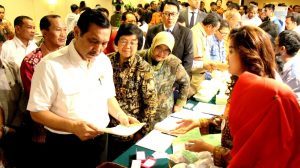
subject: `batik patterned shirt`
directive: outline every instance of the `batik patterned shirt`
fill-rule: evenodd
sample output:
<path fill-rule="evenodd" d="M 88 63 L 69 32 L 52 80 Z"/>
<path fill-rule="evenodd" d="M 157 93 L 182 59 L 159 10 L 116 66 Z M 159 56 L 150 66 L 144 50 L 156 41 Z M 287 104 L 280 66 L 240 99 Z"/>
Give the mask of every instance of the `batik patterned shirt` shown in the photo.
<path fill-rule="evenodd" d="M 150 54 L 150 50 L 144 50 L 139 53 L 152 67 L 154 71 L 154 76 L 156 84 L 156 87 L 158 95 L 158 102 L 160 102 L 158 105 L 155 120 L 155 122 L 160 122 L 170 114 L 174 105 L 173 90 L 175 81 L 179 87 L 179 96 L 175 104 L 179 106 L 183 106 L 186 104 L 190 82 L 189 76 L 184 68 L 181 63 L 181 60 L 172 54 L 168 56 L 165 60 L 160 62 L 156 65 L 153 65 L 152 60 Z"/>
<path fill-rule="evenodd" d="M 139 56 L 137 55 L 133 56 L 127 61 L 123 63 L 123 65 L 120 64 L 120 57 L 119 53 L 113 53 L 109 55 L 113 68 L 113 75 L 116 92 L 116 97 L 122 109 L 126 114 L 134 117 L 141 122 L 145 122 L 146 126 L 141 130 L 142 134 L 146 134 L 147 132 L 151 131 L 153 127 L 153 123 L 156 111 L 157 103 L 157 93 L 155 88 L 155 84 L 152 70 L 150 65 Z M 112 117 L 111 124 L 116 125 L 119 123 L 114 119 Z M 130 137 L 126 138 L 130 140 Z"/>

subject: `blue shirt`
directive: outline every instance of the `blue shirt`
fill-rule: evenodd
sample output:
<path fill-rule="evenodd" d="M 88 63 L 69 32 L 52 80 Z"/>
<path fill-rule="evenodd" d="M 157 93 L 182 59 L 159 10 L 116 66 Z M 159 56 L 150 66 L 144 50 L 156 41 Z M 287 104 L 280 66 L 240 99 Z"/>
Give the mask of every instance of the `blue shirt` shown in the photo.
<path fill-rule="evenodd" d="M 207 38 L 208 45 L 208 49 L 209 59 L 213 61 L 227 62 L 226 61 L 226 54 L 224 40 L 219 41 L 216 36 L 212 35 Z"/>
<path fill-rule="evenodd" d="M 300 98 L 300 54 L 298 54 L 284 64 L 283 70 L 281 73 L 281 77 L 284 83 L 285 83 L 290 86 L 296 95 L 299 102 Z"/>

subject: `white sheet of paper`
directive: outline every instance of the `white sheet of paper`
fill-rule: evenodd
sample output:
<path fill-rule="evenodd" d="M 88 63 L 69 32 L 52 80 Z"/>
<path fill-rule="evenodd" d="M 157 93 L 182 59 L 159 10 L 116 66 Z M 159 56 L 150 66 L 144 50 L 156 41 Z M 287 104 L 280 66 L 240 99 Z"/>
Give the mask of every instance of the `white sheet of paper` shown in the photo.
<path fill-rule="evenodd" d="M 137 151 L 136 154 L 136 160 L 145 160 L 146 159 L 146 155 L 144 151 Z"/>
<path fill-rule="evenodd" d="M 174 136 L 169 135 L 159 132 L 161 131 L 156 130 L 152 130 L 152 131 L 139 141 L 135 144 L 137 145 L 151 150 L 161 152 L 165 152 L 168 147 L 170 147 L 170 146 L 172 142 L 175 138 Z"/>
<path fill-rule="evenodd" d="M 131 167 L 132 168 L 141 168 L 141 160 L 132 160 Z"/>
<path fill-rule="evenodd" d="M 222 115 L 224 113 L 225 109 L 225 105 L 218 105 L 207 103 L 198 102 L 198 103 L 194 108 L 193 110 L 196 112 L 200 112 L 214 115 Z"/>
<path fill-rule="evenodd" d="M 155 129 L 168 134 L 170 130 L 174 130 L 179 124 L 177 124 L 177 121 L 179 121 L 182 119 L 170 116 L 166 118 L 160 122 L 156 123 L 154 127 L 154 129 Z"/>
<path fill-rule="evenodd" d="M 103 128 L 99 130 L 102 131 L 106 133 L 113 134 L 121 136 L 129 136 L 135 133 L 142 128 L 145 124 L 146 123 L 140 123 L 138 124 L 132 124 L 128 126 L 120 125 L 115 126 L 117 127 L 107 128 Z"/>
<path fill-rule="evenodd" d="M 213 115 L 208 114 L 196 111 L 192 111 L 187 109 L 182 109 L 182 110 L 171 114 L 171 116 L 178 118 L 185 119 L 193 119 L 208 118 L 208 119 L 213 117 Z"/>

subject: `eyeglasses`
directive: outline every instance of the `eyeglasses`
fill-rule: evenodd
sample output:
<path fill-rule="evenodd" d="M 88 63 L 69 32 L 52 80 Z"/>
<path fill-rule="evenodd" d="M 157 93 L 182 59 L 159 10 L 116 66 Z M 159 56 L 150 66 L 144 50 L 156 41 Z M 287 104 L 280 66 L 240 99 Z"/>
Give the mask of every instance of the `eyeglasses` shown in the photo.
<path fill-rule="evenodd" d="M 163 12 L 163 15 L 166 17 L 174 17 L 178 15 L 178 13 L 176 12 Z"/>
<path fill-rule="evenodd" d="M 121 46 L 125 46 L 129 44 L 131 45 L 129 46 L 134 46 L 138 44 L 138 40 L 136 39 L 131 41 L 125 40 L 121 39 L 123 40 L 119 40 L 119 42 Z"/>
<path fill-rule="evenodd" d="M 165 55 L 169 55 L 170 54 L 170 50 L 166 49 L 165 50 L 159 47 L 156 47 L 154 51 L 155 52 L 159 53 L 163 53 Z"/>

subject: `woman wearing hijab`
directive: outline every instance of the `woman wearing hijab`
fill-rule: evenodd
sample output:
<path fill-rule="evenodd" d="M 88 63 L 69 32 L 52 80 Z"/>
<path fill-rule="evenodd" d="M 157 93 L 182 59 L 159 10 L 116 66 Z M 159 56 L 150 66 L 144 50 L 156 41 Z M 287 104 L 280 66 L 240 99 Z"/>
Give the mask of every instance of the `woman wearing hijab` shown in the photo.
<path fill-rule="evenodd" d="M 151 66 L 154 71 L 154 77 L 156 85 L 156 89 L 158 93 L 158 101 L 159 103 L 156 111 L 155 122 L 159 122 L 168 116 L 172 111 L 173 105 L 174 107 L 174 111 L 180 111 L 186 103 L 188 94 L 188 90 L 190 85 L 190 80 L 188 75 L 181 63 L 181 60 L 171 53 L 175 43 L 175 40 L 172 34 L 168 32 L 160 32 L 154 38 L 150 48 L 139 53 Z M 174 85 L 175 81 L 179 86 L 179 95 L 174 106 L 173 90 Z"/>
<path fill-rule="evenodd" d="M 221 142 L 222 146 L 213 146 L 202 141 L 196 140 L 192 140 L 193 145 L 186 146 L 186 150 L 197 151 L 209 151 L 213 153 L 215 166 L 226 166 L 231 164 L 230 160 L 239 160 L 232 162 L 233 167 L 253 167 L 257 166 L 268 167 L 275 167 L 271 163 L 267 155 L 260 154 L 260 150 L 265 152 L 269 149 L 271 150 L 269 145 L 273 143 L 279 145 L 280 140 L 285 145 L 285 142 L 293 142 L 296 138 L 292 132 L 291 128 L 294 128 L 295 122 L 287 119 L 285 121 L 287 130 L 281 129 L 283 131 L 290 131 L 289 140 L 284 141 L 282 136 L 278 141 L 275 136 L 275 133 L 271 135 L 272 141 L 269 142 L 265 141 L 263 135 L 268 136 L 270 131 L 273 132 L 279 131 L 281 126 L 280 116 L 271 124 L 266 121 L 262 120 L 255 125 L 248 125 L 250 128 L 258 126 L 258 123 L 265 125 L 261 130 L 261 135 L 255 135 L 260 141 L 254 141 L 250 144 L 244 144 L 242 143 L 253 137 L 250 137 L 254 130 L 241 130 L 240 134 L 237 134 L 236 129 L 244 127 L 247 119 L 248 121 L 258 120 L 257 115 L 265 113 L 280 115 L 277 110 L 290 110 L 288 109 L 279 109 L 267 108 L 267 101 L 262 104 L 258 102 L 265 99 L 272 100 L 267 98 L 267 94 L 260 94 L 264 91 L 257 91 L 253 89 L 245 83 L 242 89 L 247 89 L 256 94 L 245 96 L 243 91 L 235 90 L 235 85 L 238 80 L 240 75 L 247 71 L 259 78 L 275 78 L 275 68 L 276 68 L 274 51 L 269 37 L 264 31 L 256 27 L 246 26 L 241 28 L 232 30 L 229 36 L 229 51 L 228 55 L 229 71 L 232 75 L 232 81 L 228 87 L 230 96 L 228 102 L 227 107 L 222 118 L 223 118 L 224 127 L 222 127 L 222 138 Z M 173 132 L 176 133 L 183 133 L 197 126 L 202 130 L 214 121 L 201 119 L 203 120 L 183 120 L 180 126 Z M 235 159 L 240 157 L 237 153 L 245 151 L 248 157 L 254 157 L 251 164 L 249 163 L 242 164 L 240 159 Z M 281 85 L 276 87 L 268 83 L 265 85 L 272 88 L 274 93 L 277 91 L 286 89 L 287 88 Z M 299 105 L 290 103 L 288 104 L 294 109 L 295 113 L 299 113 Z M 284 150 L 291 151 L 290 146 L 286 146 L 278 150 L 284 153 Z M 244 146 L 251 147 L 253 151 L 248 150 L 249 152 L 243 150 Z M 247 114 L 246 117 L 240 120 L 241 114 Z M 238 95 L 240 96 L 233 99 L 233 95 Z M 252 111 L 248 111 L 250 107 L 255 107 L 255 109 L 251 108 Z M 265 126 L 272 130 L 265 130 Z M 284 135 L 284 133 L 280 132 L 278 134 Z M 261 157 L 255 157 L 256 154 Z M 274 162 L 274 158 L 270 159 Z M 273 129 L 273 124 L 276 125 Z M 289 128 L 286 125 L 292 126 Z M 287 100 L 292 102 L 294 100 Z M 257 153 L 250 153 L 254 151 Z M 255 146 L 261 146 L 258 148 Z M 230 117 L 228 121 L 228 116 Z"/>

